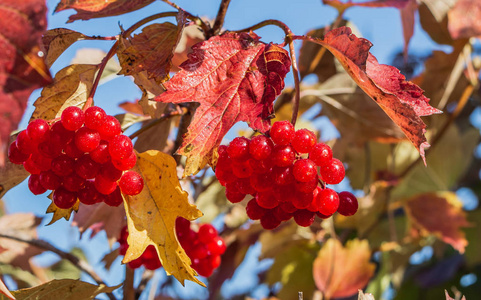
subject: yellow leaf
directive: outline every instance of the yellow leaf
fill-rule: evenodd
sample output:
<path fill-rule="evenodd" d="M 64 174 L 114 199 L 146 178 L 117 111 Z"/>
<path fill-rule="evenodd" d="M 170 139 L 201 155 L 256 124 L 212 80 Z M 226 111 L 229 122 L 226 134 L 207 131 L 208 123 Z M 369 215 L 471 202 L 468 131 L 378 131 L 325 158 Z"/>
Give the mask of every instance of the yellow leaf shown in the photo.
<path fill-rule="evenodd" d="M 42 38 L 43 45 L 46 51 L 46 55 L 45 60 L 47 65 L 50 67 L 63 52 L 75 42 L 87 38 L 84 34 L 69 29 L 63 28 L 57 28 L 46 31 Z"/>
<path fill-rule="evenodd" d="M 77 201 L 73 207 L 69 209 L 61 209 L 56 206 L 53 201 L 51 203 L 48 208 L 47 207 L 46 213 L 53 213 L 52 220 L 46 225 L 50 225 L 63 218 L 68 221 L 70 219 L 72 211 L 78 211 L 80 202 L 77 199 Z M 52 194 L 48 196 L 51 200 Z"/>
<path fill-rule="evenodd" d="M 10 299 L 14 300 L 15 298 L 10 292 L 1 279 L 0 280 L 0 293 L 4 294 L 8 299 Z"/>
<path fill-rule="evenodd" d="M 176 170 L 176 161 L 170 156 L 154 149 L 138 154 L 137 164 L 134 170 L 143 176 L 144 188 L 140 194 L 133 196 L 125 196 L 124 203 L 126 212 L 129 235 L 128 240 L 129 247 L 122 263 L 127 263 L 139 257 L 149 245 L 153 245 L 156 249 L 166 273 L 175 276 L 183 285 L 185 279 L 193 281 L 203 286 L 206 286 L 196 278 L 197 273 L 190 267 L 191 261 L 177 240 L 175 229 L 176 218 L 180 216 L 189 220 L 193 220 L 203 215 L 193 204 L 188 203 L 188 194 L 181 189 Z"/>

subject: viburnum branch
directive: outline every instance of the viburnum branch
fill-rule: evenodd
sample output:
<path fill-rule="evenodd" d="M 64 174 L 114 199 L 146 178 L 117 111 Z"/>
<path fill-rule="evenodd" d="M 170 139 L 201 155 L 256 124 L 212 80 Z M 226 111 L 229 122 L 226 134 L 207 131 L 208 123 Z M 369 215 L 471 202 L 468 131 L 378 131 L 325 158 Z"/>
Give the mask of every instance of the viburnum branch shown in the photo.
<path fill-rule="evenodd" d="M 135 299 L 135 295 L 134 280 L 135 271 L 132 269 L 127 265 L 125 268 L 125 278 L 123 286 L 123 299 L 126 300 L 133 300 Z"/>
<path fill-rule="evenodd" d="M 269 25 L 273 25 L 278 27 L 282 29 L 285 33 L 286 37 L 287 36 L 291 34 L 292 36 L 292 33 L 289 27 L 284 23 L 280 21 L 273 19 L 268 19 L 249 27 L 239 30 L 232 31 L 230 32 L 238 33 L 243 32 L 247 32 L 259 29 Z"/>
<path fill-rule="evenodd" d="M 296 60 L 296 56 L 295 51 L 293 40 L 291 38 L 291 34 L 293 33 L 289 33 L 286 37 L 286 41 L 289 45 L 289 50 L 291 61 L 291 67 L 293 72 L 295 88 L 295 94 L 292 101 L 292 115 L 291 122 L 294 126 L 295 124 L 298 116 L 298 112 L 300 99 L 300 80 L 298 68 Z M 286 26 L 289 32 L 291 30 Z"/>
<path fill-rule="evenodd" d="M 31 239 L 29 240 L 21 238 L 0 233 L 0 238 L 4 238 L 13 240 L 24 243 L 52 252 L 56 254 L 63 259 L 67 260 L 73 264 L 77 268 L 88 275 L 98 284 L 107 286 L 107 284 L 98 276 L 90 265 L 76 256 L 70 253 L 61 250 L 46 241 L 37 239 Z M 111 293 L 106 293 L 110 300 L 114 300 L 117 298 Z"/>
<path fill-rule="evenodd" d="M 174 143 L 173 151 L 177 151 L 183 142 L 184 136 L 187 132 L 188 127 L 190 124 L 192 120 L 196 104 L 191 103 L 186 106 L 187 111 L 183 114 L 179 123 L 178 130 L 175 142 Z M 175 155 L 174 157 L 176 161 L 177 165 L 180 162 L 181 156 L 179 155 Z"/>
<path fill-rule="evenodd" d="M 224 23 L 226 13 L 231 0 L 222 0 L 219 9 L 213 26 L 211 31 L 213 36 L 214 35 L 218 35 L 220 32 Z"/>
<path fill-rule="evenodd" d="M 184 107 L 183 107 L 179 109 L 181 110 L 176 110 L 166 114 L 164 114 L 157 119 L 153 120 L 129 136 L 130 139 L 133 139 L 137 137 L 151 128 L 168 119 L 175 116 L 183 115 L 188 112 L 186 111 L 188 110 Z"/>
<path fill-rule="evenodd" d="M 196 22 L 196 24 L 200 26 L 204 32 L 205 36 L 206 35 L 210 32 L 211 32 L 211 27 L 207 24 L 200 18 L 184 10 L 176 4 L 168 0 L 161 0 L 164 2 L 180 11 L 182 10 L 185 13 L 186 17 L 192 21 Z"/>

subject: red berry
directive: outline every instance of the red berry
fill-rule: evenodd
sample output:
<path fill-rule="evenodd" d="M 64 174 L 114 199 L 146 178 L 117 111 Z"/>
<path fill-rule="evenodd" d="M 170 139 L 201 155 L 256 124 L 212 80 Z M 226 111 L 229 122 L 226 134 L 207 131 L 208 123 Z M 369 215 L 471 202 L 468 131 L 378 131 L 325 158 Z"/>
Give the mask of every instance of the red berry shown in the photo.
<path fill-rule="evenodd" d="M 226 150 L 230 157 L 234 159 L 244 160 L 248 158 L 249 156 L 249 139 L 248 139 L 244 137 L 237 137 L 229 144 Z"/>
<path fill-rule="evenodd" d="M 47 141 L 41 142 L 38 146 L 38 150 L 40 154 L 50 159 L 52 159 L 58 156 L 62 153 L 62 145 L 48 140 Z"/>
<path fill-rule="evenodd" d="M 249 144 L 249 152 L 252 158 L 253 158 L 257 160 L 262 160 L 267 158 L 270 156 L 274 146 L 272 140 L 267 137 L 263 135 L 259 135 L 252 138 Z"/>
<path fill-rule="evenodd" d="M 239 179 L 234 183 L 236 187 L 239 192 L 247 195 L 248 194 L 252 195 L 256 193 L 255 189 L 252 186 L 249 178 L 243 178 Z"/>
<path fill-rule="evenodd" d="M 310 193 L 314 191 L 318 185 L 318 179 L 316 175 L 316 178 L 308 182 L 298 182 L 296 181 L 294 185 L 295 185 L 295 190 L 302 193 Z"/>
<path fill-rule="evenodd" d="M 272 230 L 279 226 L 281 222 L 271 211 L 268 211 L 260 220 L 261 224 L 264 229 Z"/>
<path fill-rule="evenodd" d="M 71 142 L 65 145 L 64 150 L 65 154 L 70 157 L 73 158 L 78 158 L 82 156 L 83 156 L 84 152 L 78 149 L 74 141 Z"/>
<path fill-rule="evenodd" d="M 108 147 L 109 144 L 110 143 L 104 140 L 101 140 L 97 148 L 90 152 L 89 154 L 93 161 L 98 162 L 96 163 L 103 164 L 108 162 L 112 159 L 111 158 Z"/>
<path fill-rule="evenodd" d="M 129 171 L 124 173 L 120 179 L 119 184 L 121 190 L 123 194 L 130 195 L 136 195 L 140 193 L 142 191 L 144 184 L 142 177 L 137 172 L 133 171 Z"/>
<path fill-rule="evenodd" d="M 44 141 L 48 139 L 50 134 L 50 128 L 48 124 L 45 120 L 41 119 L 38 119 L 31 121 L 28 125 L 26 130 L 28 135 L 34 142 L 39 143 Z"/>
<path fill-rule="evenodd" d="M 291 146 L 287 145 L 276 145 L 272 154 L 272 160 L 274 165 L 276 166 L 283 167 L 287 167 L 292 165 L 295 159 L 295 154 L 294 150 Z"/>
<path fill-rule="evenodd" d="M 219 267 L 221 263 L 221 257 L 217 255 L 210 255 L 207 259 L 208 262 L 213 269 L 215 269 Z"/>
<path fill-rule="evenodd" d="M 55 205 L 59 208 L 64 209 L 68 209 L 72 207 L 73 207 L 77 200 L 77 193 L 68 191 L 62 187 L 57 188 L 53 193 L 53 201 Z"/>
<path fill-rule="evenodd" d="M 328 188 L 321 190 L 318 195 L 319 199 L 319 204 L 318 211 L 322 214 L 328 216 L 332 215 L 333 214 L 338 210 L 339 204 L 340 203 L 338 194 L 333 190 Z"/>
<path fill-rule="evenodd" d="M 20 151 L 17 146 L 16 141 L 15 141 L 10 144 L 8 151 L 8 155 L 10 162 L 14 163 L 15 164 L 22 164 L 29 159 L 30 155 L 31 154 L 26 154 Z"/>
<path fill-rule="evenodd" d="M 213 272 L 213 268 L 210 265 L 208 261 L 204 259 L 205 260 L 194 259 L 193 262 L 192 266 L 198 273 L 198 274 L 202 276 L 207 277 L 211 276 Z"/>
<path fill-rule="evenodd" d="M 78 197 L 79 201 L 83 203 L 83 204 L 90 205 L 101 202 L 104 200 L 104 196 L 98 192 L 94 185 L 94 181 L 87 181 L 86 180 L 85 185 L 82 189 L 80 189 L 78 193 Z"/>
<path fill-rule="evenodd" d="M 275 122 L 272 126 L 270 130 L 270 134 L 271 138 L 276 145 L 287 145 L 291 142 L 294 137 L 295 133 L 294 127 L 290 122 L 286 121 L 278 121 L 280 122 Z"/>
<path fill-rule="evenodd" d="M 63 125 L 62 122 L 57 122 L 52 125 L 50 132 L 50 139 L 51 143 L 58 145 L 61 148 L 71 141 L 73 140 L 75 133 L 72 131 L 67 130 Z"/>
<path fill-rule="evenodd" d="M 41 184 L 40 180 L 39 175 L 34 174 L 32 175 L 31 175 L 28 181 L 28 186 L 30 191 L 35 195 L 39 195 L 44 193 L 48 190 Z"/>
<path fill-rule="evenodd" d="M 226 188 L 225 193 L 227 199 L 232 203 L 236 203 L 240 202 L 245 198 L 246 194 L 242 193 L 237 190 L 233 190 Z"/>
<path fill-rule="evenodd" d="M 271 158 L 268 158 L 264 160 L 260 160 L 250 159 L 248 161 L 252 168 L 254 173 L 259 174 L 265 173 L 270 171 L 273 166 L 273 162 Z"/>
<path fill-rule="evenodd" d="M 68 107 L 62 112 L 61 117 L 61 121 L 64 128 L 70 131 L 75 131 L 79 129 L 84 124 L 85 118 L 84 112 L 79 107 L 73 106 L 69 106 L 71 107 Z"/>
<path fill-rule="evenodd" d="M 253 174 L 250 178 L 250 183 L 253 188 L 258 192 L 264 192 L 272 190 L 274 182 L 273 178 L 272 173 L 265 173 L 263 174 Z"/>
<path fill-rule="evenodd" d="M 52 159 L 46 157 L 40 153 L 33 153 L 30 159 L 41 171 L 46 171 L 51 169 L 51 165 Z"/>
<path fill-rule="evenodd" d="M 132 154 L 133 149 L 133 145 L 131 140 L 128 136 L 122 135 L 117 135 L 110 140 L 109 145 L 109 153 L 113 160 L 121 160 L 130 157 Z"/>
<path fill-rule="evenodd" d="M 41 170 L 42 171 L 39 166 L 38 167 L 34 161 L 33 161 L 31 157 L 30 158 L 26 160 L 23 164 L 25 170 L 31 174 L 40 174 Z"/>
<path fill-rule="evenodd" d="M 104 121 L 101 126 L 97 129 L 99 133 L 101 138 L 105 140 L 109 140 L 113 138 L 115 136 L 121 134 L 121 127 L 120 123 L 115 117 L 107 115 L 106 117 L 105 115 Z"/>
<path fill-rule="evenodd" d="M 96 175 L 94 183 L 95 187 L 100 193 L 104 195 L 108 195 L 114 192 L 117 187 L 117 182 L 110 181 L 106 179 L 100 175 Z"/>
<path fill-rule="evenodd" d="M 295 197 L 292 202 L 293 205 L 298 209 L 306 209 L 310 205 L 313 200 L 313 192 L 308 193 L 304 193 L 298 192 L 300 193 L 296 193 Z"/>
<path fill-rule="evenodd" d="M 288 213 L 293 213 L 298 210 L 297 209 L 292 203 L 293 202 L 282 202 L 280 205 L 280 206 L 282 209 L 284 211 Z"/>
<path fill-rule="evenodd" d="M 327 165 L 321 166 L 320 171 L 322 180 L 327 184 L 336 184 L 340 183 L 343 179 L 345 175 L 345 170 L 343 165 L 341 161 L 337 159 L 333 158 Z"/>
<path fill-rule="evenodd" d="M 211 242 L 207 244 L 207 248 L 211 255 L 221 255 L 225 252 L 226 248 L 226 245 L 224 241 L 221 237 L 217 236 L 213 238 Z"/>
<path fill-rule="evenodd" d="M 106 115 L 105 111 L 101 108 L 96 106 L 92 106 L 85 111 L 85 126 L 91 129 L 98 130 L 101 126 L 105 120 L 106 116 Z"/>
<path fill-rule="evenodd" d="M 293 174 L 296 180 L 300 182 L 308 182 L 317 179 L 317 168 L 315 164 L 312 160 L 308 159 L 300 159 L 295 162 L 293 168 Z"/>
<path fill-rule="evenodd" d="M 123 199 L 121 193 L 120 188 L 117 186 L 115 190 L 104 198 L 104 201 L 107 205 L 116 207 L 123 203 Z"/>
<path fill-rule="evenodd" d="M 60 186 L 62 182 L 60 177 L 55 174 L 52 170 L 47 170 L 49 171 L 42 171 L 39 176 L 42 186 L 50 190 L 55 190 L 60 187 Z"/>
<path fill-rule="evenodd" d="M 83 151 L 84 152 L 90 152 L 94 150 L 99 146 L 100 140 L 100 136 L 98 131 L 91 129 L 87 127 L 81 127 L 75 134 L 75 144 L 79 150 Z"/>
<path fill-rule="evenodd" d="M 86 181 L 75 173 L 76 172 L 73 172 L 63 178 L 63 182 L 62 183 L 64 188 L 68 190 L 68 191 L 77 192 L 83 187 Z"/>
<path fill-rule="evenodd" d="M 74 169 L 77 174 L 81 177 L 85 179 L 93 179 L 98 174 L 100 167 L 100 165 L 91 159 L 91 158 L 88 154 L 84 154 L 82 157 L 78 158 L 74 165 Z"/>
<path fill-rule="evenodd" d="M 186 219 L 181 217 L 177 217 L 176 222 L 176 231 L 178 236 L 186 235 L 189 231 L 190 233 L 190 225 L 191 225 L 190 221 Z"/>
<path fill-rule="evenodd" d="M 22 130 L 18 135 L 16 141 L 16 145 L 18 149 L 21 152 L 28 155 L 31 154 L 36 151 L 37 147 L 36 143 L 29 137 L 26 130 Z"/>
<path fill-rule="evenodd" d="M 248 178 L 253 174 L 253 170 L 248 160 L 241 161 L 237 160 L 233 160 L 232 163 L 232 173 L 238 178 Z"/>
<path fill-rule="evenodd" d="M 215 228 L 215 227 L 210 224 L 203 224 L 199 226 L 198 235 L 199 239 L 202 243 L 206 244 L 210 243 L 218 234 L 216 229 Z"/>
<path fill-rule="evenodd" d="M 323 143 L 318 143 L 314 145 L 309 154 L 309 159 L 310 159 L 318 166 L 322 166 L 327 165 L 332 158 L 332 152 L 331 148 L 327 145 Z"/>
<path fill-rule="evenodd" d="M 286 221 L 292 218 L 293 214 L 286 211 L 281 207 L 283 206 L 276 206 L 272 211 L 273 215 L 279 220 L 282 221 Z"/>
<path fill-rule="evenodd" d="M 138 258 L 127 263 L 128 267 L 132 269 L 136 269 L 142 266 L 143 262 L 142 256 Z"/>
<path fill-rule="evenodd" d="M 119 170 L 124 171 L 128 170 L 134 167 L 137 161 L 137 156 L 135 152 L 132 152 L 130 156 L 126 158 L 118 160 L 113 158 L 112 163 L 116 169 L 117 168 Z"/>
<path fill-rule="evenodd" d="M 51 168 L 54 173 L 59 176 L 65 176 L 73 172 L 74 165 L 75 161 L 71 158 L 65 154 L 61 154 L 61 155 L 53 159 L 51 164 Z"/>
<path fill-rule="evenodd" d="M 289 167 L 273 167 L 272 172 L 274 179 L 275 184 L 278 185 L 282 186 L 286 185 L 290 185 L 294 183 L 295 179 L 293 175 L 292 166 L 287 166 Z"/>
<path fill-rule="evenodd" d="M 294 213 L 294 219 L 296 223 L 300 226 L 307 227 L 311 225 L 314 221 L 315 217 L 315 213 L 308 210 L 302 209 L 303 210 L 299 210 Z"/>
<path fill-rule="evenodd" d="M 196 243 L 189 253 L 189 257 L 192 259 L 197 259 L 201 260 L 206 258 L 207 257 L 209 253 L 206 245 L 205 245 L 201 243 Z"/>
<path fill-rule="evenodd" d="M 112 163 L 113 162 L 108 162 L 100 166 L 99 175 L 100 175 L 104 178 L 110 181 L 118 181 L 121 177 L 123 173 L 122 171 L 115 167 Z"/>
<path fill-rule="evenodd" d="M 225 170 L 221 168 L 217 167 L 215 171 L 216 178 L 217 178 L 220 184 L 224 186 L 228 183 L 230 183 L 234 182 L 237 178 L 232 172 L 231 170 Z"/>
<path fill-rule="evenodd" d="M 344 191 L 338 194 L 340 203 L 339 202 L 339 207 L 337 211 L 342 215 L 346 216 L 350 216 L 355 214 L 357 212 L 358 208 L 358 202 L 356 197 L 351 193 L 347 191 Z"/>
<path fill-rule="evenodd" d="M 278 206 L 279 202 L 277 198 L 275 197 L 273 193 L 268 192 L 265 192 L 261 193 L 257 193 L 256 198 L 257 204 L 262 207 L 267 209 L 271 209 L 277 206 Z"/>
<path fill-rule="evenodd" d="M 297 152 L 300 153 L 309 153 L 315 144 L 317 139 L 315 135 L 312 131 L 305 129 L 301 129 L 296 131 L 294 138 L 292 141 L 292 145 Z"/>
<path fill-rule="evenodd" d="M 268 210 L 258 205 L 256 199 L 252 198 L 248 203 L 246 207 L 246 213 L 249 218 L 253 220 L 259 220 Z"/>

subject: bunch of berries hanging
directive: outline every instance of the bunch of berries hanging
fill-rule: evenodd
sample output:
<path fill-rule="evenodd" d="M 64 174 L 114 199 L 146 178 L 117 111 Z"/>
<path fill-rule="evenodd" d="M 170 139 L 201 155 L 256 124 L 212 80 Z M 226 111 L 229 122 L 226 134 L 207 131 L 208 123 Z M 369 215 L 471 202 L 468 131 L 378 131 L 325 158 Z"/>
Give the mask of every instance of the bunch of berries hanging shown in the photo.
<path fill-rule="evenodd" d="M 357 211 L 358 205 L 356 197 L 351 193 L 346 191 L 339 193 L 325 186 L 329 184 L 338 184 L 344 179 L 345 171 L 342 162 L 332 156 L 332 149 L 324 143 L 318 143 L 314 133 L 306 129 L 295 130 L 292 124 L 286 121 L 281 121 L 273 124 L 268 136 L 264 135 L 257 135 L 250 140 L 244 137 L 237 137 L 227 146 L 219 146 L 219 156 L 215 172 L 217 178 L 222 185 L 226 187 L 226 198 L 233 203 L 241 202 L 248 194 L 254 197 L 247 203 L 246 211 L 248 216 L 253 220 L 260 220 L 262 226 L 266 229 L 274 229 L 282 222 L 293 218 L 301 226 L 308 226 L 312 224 L 316 215 L 322 218 L 326 218 L 337 212 L 346 216 L 352 215 Z"/>
<path fill-rule="evenodd" d="M 28 181 L 28 185 L 31 192 L 36 195 L 42 194 L 48 190 L 53 190 L 53 200 L 56 206 L 62 209 L 68 209 L 74 206 L 78 199 L 82 203 L 89 205 L 102 202 L 112 206 L 117 206 L 122 203 L 121 193 L 128 195 L 135 195 L 140 193 L 143 187 L 143 179 L 137 172 L 129 171 L 136 163 L 136 156 L 130 138 L 122 134 L 120 123 L 113 116 L 107 115 L 103 109 L 95 106 L 89 108 L 85 111 L 75 106 L 67 107 L 62 113 L 60 120 L 50 124 L 44 120 L 38 119 L 31 122 L 26 129 L 19 133 L 16 140 L 10 145 L 8 155 L 11 162 L 17 164 L 22 164 L 31 175 Z"/>
<path fill-rule="evenodd" d="M 192 262 L 192 268 L 196 270 L 199 275 L 207 277 L 211 275 L 215 269 L 219 267 L 221 262 L 221 255 L 226 251 L 226 246 L 224 241 L 218 234 L 217 230 L 210 224 L 206 223 L 199 226 L 198 231 L 191 229 L 191 222 L 183 218 L 179 217 L 176 221 L 176 229 L 177 237 L 181 245 Z M 130 268 L 135 269 L 143 265 L 146 269 L 154 270 L 162 266 L 154 246 L 149 245 L 140 257 L 128 263 Z M 127 227 L 123 227 L 119 241 L 120 245 L 119 252 L 121 256 L 126 254 L 128 247 L 127 240 L 128 234 Z"/>

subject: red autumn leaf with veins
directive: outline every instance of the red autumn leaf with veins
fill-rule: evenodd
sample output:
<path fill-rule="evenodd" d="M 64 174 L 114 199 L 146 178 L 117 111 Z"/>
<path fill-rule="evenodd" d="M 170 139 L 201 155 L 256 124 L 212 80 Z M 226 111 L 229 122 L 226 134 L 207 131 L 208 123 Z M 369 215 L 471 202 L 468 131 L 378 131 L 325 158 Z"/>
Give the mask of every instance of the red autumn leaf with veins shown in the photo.
<path fill-rule="evenodd" d="M 28 98 L 33 90 L 51 82 L 51 77 L 43 59 L 39 57 L 41 38 L 47 27 L 45 0 L 27 0 L 23 1 L 11 0 L 0 0 L 0 81 L 0 166 L 4 166 L 5 152 L 10 134 L 17 126 L 25 110 Z"/>
<path fill-rule="evenodd" d="M 364 92 L 371 97 L 400 128 L 406 136 L 418 150 L 422 158 L 425 159 L 425 150 L 429 145 L 424 135 L 426 126 L 420 117 L 442 112 L 437 109 L 430 107 L 428 98 L 423 95 L 424 91 L 412 82 L 406 80 L 399 70 L 391 66 L 379 64 L 376 59 L 369 51 L 372 45 L 368 40 L 356 37 L 348 27 L 340 27 L 327 33 L 323 39 L 307 37 L 308 40 L 323 45 L 340 61 L 348 73 Z M 296 37 L 296 39 L 306 39 L 305 37 Z"/>
<path fill-rule="evenodd" d="M 137 10 L 146 6 L 155 1 L 153 0 L 61 0 L 54 11 L 57 12 L 69 9 L 76 9 L 77 14 L 70 16 L 67 24 L 77 20 L 86 20 L 103 17 L 114 16 Z"/>
<path fill-rule="evenodd" d="M 195 113 L 194 117 L 178 153 L 188 156 L 188 161 L 184 175 L 195 174 L 203 165 L 202 157 L 212 163 L 214 151 L 220 144 L 223 137 L 234 124 L 240 121 L 247 122 L 251 128 L 265 132 L 270 128 L 270 116 L 273 112 L 272 103 L 284 87 L 284 79 L 289 70 L 290 60 L 287 51 L 274 44 L 266 44 L 259 41 L 259 37 L 253 33 L 228 33 L 221 36 L 217 36 L 193 46 L 188 60 L 181 65 L 181 70 L 169 81 L 164 84 L 167 90 L 156 98 L 157 101 L 177 103 L 196 102 L 200 104 Z"/>

